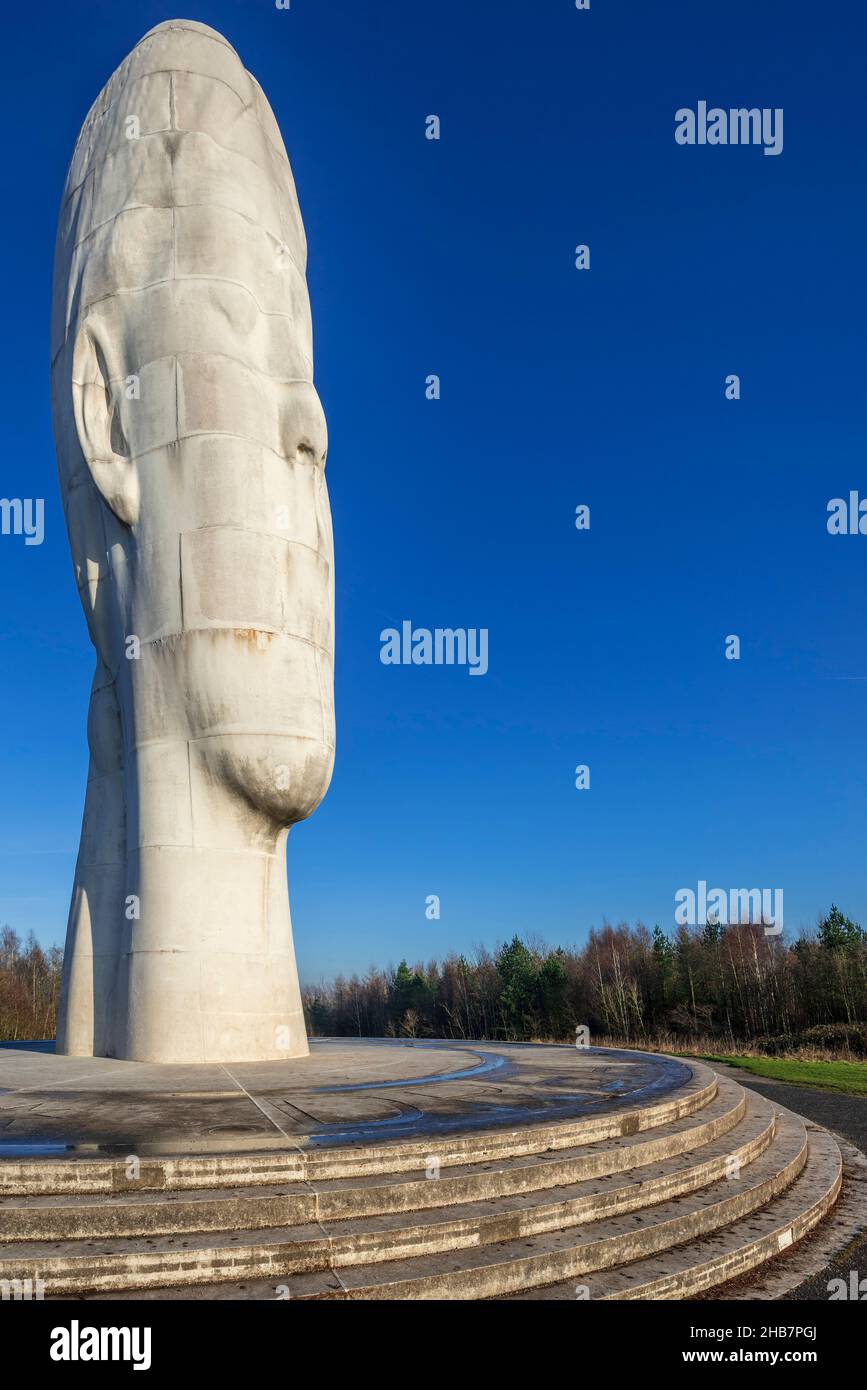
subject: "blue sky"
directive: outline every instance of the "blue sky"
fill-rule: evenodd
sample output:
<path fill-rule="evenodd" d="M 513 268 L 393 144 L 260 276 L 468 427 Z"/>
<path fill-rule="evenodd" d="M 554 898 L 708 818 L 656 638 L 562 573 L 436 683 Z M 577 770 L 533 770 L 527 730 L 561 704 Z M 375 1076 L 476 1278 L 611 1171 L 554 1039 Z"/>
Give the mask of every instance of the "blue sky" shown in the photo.
<path fill-rule="evenodd" d="M 784 889 L 787 930 L 810 924 L 831 901 L 867 921 L 865 538 L 828 536 L 827 500 L 867 486 L 865 411 L 864 11 L 853 4 L 734 0 L 721 9 L 687 0 L 594 0 L 588 13 L 566 0 L 293 0 L 288 12 L 265 0 L 125 4 L 73 0 L 19 8 L 4 18 L 3 116 L 6 214 L 0 221 L 7 326 L 0 342 L 4 399 L 1 495 L 46 499 L 45 544 L 0 536 L 0 919 L 48 944 L 63 941 L 86 773 L 85 717 L 93 661 L 74 587 L 58 492 L 48 404 L 48 330 L 53 236 L 66 167 L 83 115 L 111 71 L 149 26 L 180 14 L 221 29 L 263 85 L 285 135 L 309 239 L 317 382 L 330 424 L 329 474 L 337 558 L 337 763 L 331 790 L 315 816 L 290 836 L 289 876 L 299 962 L 304 981 L 533 932 L 570 945 L 605 917 L 673 924 L 675 890 L 698 883 Z M 490 669 L 481 679 L 458 667 L 388 667 L 379 662 L 379 631 L 408 619 L 423 627 L 487 627 Z M 674 111 L 707 99 L 711 105 L 784 108 L 784 151 L 676 145 Z M 574 269 L 576 244 L 591 245 L 591 271 Z M 726 634 L 741 636 L 741 661 L 724 660 Z M 726 374 L 741 375 L 742 399 L 724 399 Z M 577 504 L 591 505 L 591 531 L 575 531 Z M 441 375 L 442 400 L 425 400 L 427 374 Z M 576 764 L 591 766 L 590 791 L 574 789 Z M 440 142 L 423 138 L 429 113 L 443 122 Z M 426 920 L 427 895 L 440 895 L 441 920 Z"/>

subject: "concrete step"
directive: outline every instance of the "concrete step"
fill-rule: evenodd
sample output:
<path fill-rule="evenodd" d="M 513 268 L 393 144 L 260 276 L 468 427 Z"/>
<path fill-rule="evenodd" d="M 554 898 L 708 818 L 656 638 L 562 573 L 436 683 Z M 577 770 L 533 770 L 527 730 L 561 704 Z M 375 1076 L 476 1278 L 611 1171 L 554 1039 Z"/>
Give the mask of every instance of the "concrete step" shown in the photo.
<path fill-rule="evenodd" d="M 830 1257 L 843 1249 L 852 1238 L 852 1229 L 845 1219 L 838 1230 L 835 1204 L 840 1187 L 840 1150 L 835 1139 L 824 1130 L 808 1127 L 809 1151 L 804 1168 L 785 1192 L 765 1207 L 715 1232 L 667 1249 L 644 1260 L 560 1282 L 499 1295 L 505 1301 L 547 1301 L 589 1299 L 687 1299 L 720 1288 L 721 1298 L 781 1297 L 805 1275 L 822 1270 Z M 297 1281 L 279 1283 L 273 1278 L 193 1286 L 99 1293 L 84 1297 L 89 1301 L 248 1301 L 287 1298 Z M 863 1156 L 848 1145 L 848 1152 L 856 1155 L 859 1165 L 848 1198 L 854 1205 L 855 1233 L 863 1228 L 864 1199 L 856 1189 L 862 1186 Z M 329 1276 L 333 1288 L 341 1289 L 341 1274 L 336 1270 Z M 769 1279 L 781 1288 L 775 1296 L 767 1293 Z M 774 1275 L 766 1273 L 766 1261 L 774 1259 Z M 844 1177 L 842 1201 L 845 1207 L 847 1190 Z M 756 1276 L 745 1285 L 742 1276 Z"/>
<path fill-rule="evenodd" d="M 808 1126 L 809 1154 L 801 1174 L 783 1194 L 763 1208 L 721 1230 L 649 1258 L 581 1278 L 579 1289 L 576 1279 L 508 1294 L 508 1300 L 575 1300 L 580 1297 L 596 1300 L 669 1300 L 690 1298 L 752 1271 L 800 1242 L 831 1211 L 840 1190 L 842 1174 L 841 1151 L 835 1139 L 824 1128 Z"/>
<path fill-rule="evenodd" d="M 802 1170 L 809 1152 L 805 1127 L 799 1117 L 781 1114 L 773 1144 L 742 1172 L 739 1180 L 726 1181 L 634 1213 L 608 1218 L 578 1232 L 566 1229 L 535 1237 L 514 1239 L 475 1250 L 469 1260 L 440 1255 L 339 1270 L 340 1289 L 328 1288 L 321 1274 L 304 1274 L 288 1282 L 293 1296 L 313 1299 L 452 1300 L 493 1298 L 513 1291 L 554 1283 L 643 1258 L 720 1229 L 760 1209 L 786 1189 Z"/>
<path fill-rule="evenodd" d="M 482 1218 L 489 1223 L 519 1211 L 545 1229 L 551 1224 L 543 1215 L 550 1210 L 554 1225 L 597 1219 L 613 1211 L 648 1205 L 661 1197 L 703 1186 L 722 1177 L 733 1157 L 745 1164 L 754 1160 L 773 1139 L 775 1115 L 770 1103 L 754 1096 L 741 1123 L 691 1154 L 681 1155 L 642 1167 L 573 1183 L 556 1183 L 533 1189 L 480 1197 L 447 1207 L 451 1221 L 442 1223 L 443 1206 L 428 1199 L 427 1208 L 412 1213 L 426 1230 L 456 1228 Z M 97 1256 L 134 1257 L 141 1251 L 143 1239 L 149 1250 L 172 1256 L 181 1249 L 210 1250 L 211 1232 L 199 1232 L 184 1240 L 177 1233 L 157 1239 L 152 1231 L 129 1237 L 98 1240 L 90 1238 L 45 1242 L 21 1239 L 0 1248 L 0 1254 L 33 1257 Z M 352 1263 L 354 1243 L 368 1243 L 374 1235 L 387 1254 L 391 1244 L 416 1228 L 406 1226 L 406 1212 L 400 1203 L 394 1212 L 347 1216 L 330 1222 L 330 1250 L 333 1257 L 340 1249 L 347 1263 Z M 283 1223 L 254 1231 L 246 1226 L 235 1240 L 245 1243 L 275 1242 L 298 1248 L 304 1268 L 311 1263 L 305 1252 L 326 1233 L 320 1220 Z M 435 1193 L 440 1184 L 432 1181 L 424 1185 L 428 1194 Z M 494 1180 L 501 1175 L 495 1170 L 488 1175 Z M 559 1169 L 558 1158 L 549 1167 Z"/>
<path fill-rule="evenodd" d="M 543 1154 L 505 1158 L 493 1163 L 459 1165 L 438 1179 L 418 1178 L 417 1171 L 393 1173 L 386 1185 L 379 1174 L 266 1186 L 251 1196 L 248 1188 L 207 1190 L 187 1196 L 157 1196 L 149 1190 L 97 1200 L 90 1194 L 70 1202 L 68 1196 L 17 1197 L 0 1200 L 0 1241 L 65 1240 L 239 1230 L 252 1231 L 435 1208 L 543 1191 L 631 1170 L 642 1170 L 637 1182 L 647 1181 L 646 1166 L 671 1160 L 671 1177 L 684 1184 L 679 1190 L 715 1179 L 724 1150 L 712 1146 L 741 1125 L 747 1109 L 747 1095 L 736 1081 L 723 1079 L 714 1098 L 696 1113 L 626 1138 L 563 1149 L 556 1145 Z M 744 1149 L 743 1162 L 749 1162 L 750 1125 L 742 1133 L 739 1128 L 728 1146 Z M 753 1102 L 752 1128 L 769 1128 L 770 1110 Z M 684 1166 L 682 1156 L 698 1151 L 695 1163 Z M 716 1167 L 703 1175 L 702 1164 L 714 1159 Z M 666 1179 L 661 1172 L 655 1179 L 660 1192 Z"/>
<path fill-rule="evenodd" d="M 1 1248 L 0 1277 L 43 1279 L 50 1292 L 155 1287 L 241 1279 L 290 1279 L 291 1296 L 385 1298 L 478 1298 L 571 1276 L 577 1270 L 597 1269 L 644 1256 L 736 1220 L 777 1195 L 796 1176 L 806 1157 L 806 1132 L 799 1118 L 787 1115 L 776 1127 L 773 1106 L 750 1093 L 742 1121 L 693 1155 L 669 1158 L 636 1173 L 612 1173 L 576 1184 L 454 1206 L 445 1222 L 439 1207 L 418 1213 L 409 1227 L 402 1212 L 335 1223 L 327 1235 L 320 1224 L 244 1232 L 215 1248 L 207 1235 L 98 1242 L 69 1241 L 56 1245 L 21 1242 Z M 733 1156 L 742 1163 L 739 1179 L 726 1180 Z M 472 1252 L 469 1259 L 454 1260 L 456 1251 Z"/>
<path fill-rule="evenodd" d="M 382 1145 L 345 1145 L 328 1149 L 317 1134 L 286 1141 L 286 1148 L 255 1152 L 141 1158 L 131 1178 L 127 1157 L 0 1159 L 0 1195 L 97 1194 L 204 1189 L 282 1184 L 425 1170 L 428 1156 L 435 1152 L 441 1167 L 462 1166 L 610 1141 L 649 1131 L 697 1113 L 713 1100 L 717 1091 L 716 1073 L 702 1063 L 691 1063 L 693 1075 L 687 1082 L 658 1101 L 549 1124 L 528 1125 L 510 1129 L 479 1129 L 460 1134 L 432 1132 L 426 1140 Z"/>

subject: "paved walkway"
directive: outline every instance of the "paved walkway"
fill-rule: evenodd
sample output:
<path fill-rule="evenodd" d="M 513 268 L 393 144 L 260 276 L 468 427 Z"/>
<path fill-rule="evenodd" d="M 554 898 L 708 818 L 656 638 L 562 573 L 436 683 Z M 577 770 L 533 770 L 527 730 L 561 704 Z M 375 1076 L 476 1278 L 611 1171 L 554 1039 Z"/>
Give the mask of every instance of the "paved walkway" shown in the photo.
<path fill-rule="evenodd" d="M 714 1069 L 719 1073 L 735 1077 L 742 1084 L 769 1099 L 784 1105 L 845 1139 L 867 1154 L 867 1096 L 844 1094 L 752 1075 L 744 1069 L 713 1063 Z M 786 1300 L 829 1300 L 829 1282 L 836 1278 L 843 1279 L 848 1287 L 853 1270 L 860 1280 L 867 1280 L 867 1230 L 863 1230 L 840 1255 L 817 1274 L 785 1295 Z M 867 1179 L 848 1173 L 846 1181 L 867 1183 Z M 862 1293 L 867 1296 L 867 1282 Z"/>
<path fill-rule="evenodd" d="M 716 1072 L 733 1077 L 743 1085 L 773 1101 L 778 1102 L 843 1137 L 867 1154 L 867 1095 L 850 1095 L 753 1075 L 745 1069 L 710 1062 Z"/>

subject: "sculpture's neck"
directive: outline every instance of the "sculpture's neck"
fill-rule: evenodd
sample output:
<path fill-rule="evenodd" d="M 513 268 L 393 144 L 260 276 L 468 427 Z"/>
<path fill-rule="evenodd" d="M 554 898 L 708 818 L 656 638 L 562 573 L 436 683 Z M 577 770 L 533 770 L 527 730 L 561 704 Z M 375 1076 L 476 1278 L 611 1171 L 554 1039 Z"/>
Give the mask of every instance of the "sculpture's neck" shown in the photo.
<path fill-rule="evenodd" d="M 146 771 L 128 791 L 136 799 L 135 814 L 128 814 L 124 948 L 119 966 L 118 1024 L 126 1032 L 120 1055 L 149 1061 L 275 1059 L 306 1054 L 307 1049 L 290 922 L 285 851 L 288 831 L 267 824 L 221 789 L 188 781 L 186 788 L 148 775 L 148 763 L 158 764 L 161 750 L 139 750 L 137 764 Z"/>

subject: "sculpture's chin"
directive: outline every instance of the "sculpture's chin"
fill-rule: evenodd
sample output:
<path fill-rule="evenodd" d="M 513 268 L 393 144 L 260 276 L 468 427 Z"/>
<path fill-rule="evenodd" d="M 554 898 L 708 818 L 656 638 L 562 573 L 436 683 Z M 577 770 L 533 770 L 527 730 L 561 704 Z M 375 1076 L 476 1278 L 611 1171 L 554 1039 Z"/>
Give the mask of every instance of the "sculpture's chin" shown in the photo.
<path fill-rule="evenodd" d="M 279 739 L 263 738 L 261 748 L 249 746 L 259 741 L 246 737 L 244 747 L 224 748 L 220 756 L 220 776 L 255 813 L 278 829 L 288 827 L 310 816 L 323 798 L 330 783 L 334 760 L 334 749 L 314 740 L 295 737 Z"/>

